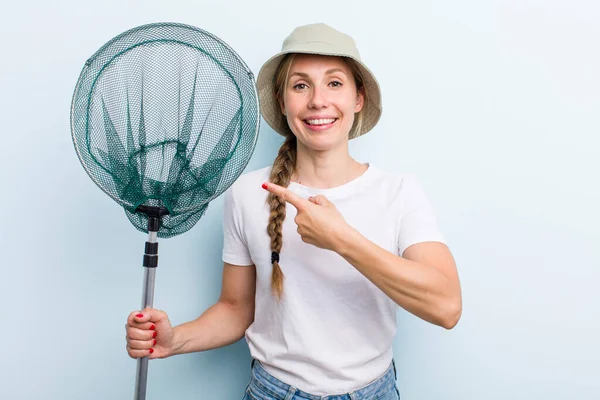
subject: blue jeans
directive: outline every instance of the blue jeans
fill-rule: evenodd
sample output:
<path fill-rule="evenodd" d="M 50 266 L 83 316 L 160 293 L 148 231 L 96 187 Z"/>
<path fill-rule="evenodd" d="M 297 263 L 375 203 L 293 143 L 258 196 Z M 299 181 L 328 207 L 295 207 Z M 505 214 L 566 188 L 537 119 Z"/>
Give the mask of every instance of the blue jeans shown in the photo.
<path fill-rule="evenodd" d="M 399 392 L 396 386 L 396 370 L 394 360 L 384 374 L 379 378 L 365 387 L 350 393 L 327 396 L 319 396 L 304 392 L 281 381 L 266 372 L 258 361 L 252 360 L 252 367 L 251 380 L 247 386 L 243 400 L 400 400 Z"/>

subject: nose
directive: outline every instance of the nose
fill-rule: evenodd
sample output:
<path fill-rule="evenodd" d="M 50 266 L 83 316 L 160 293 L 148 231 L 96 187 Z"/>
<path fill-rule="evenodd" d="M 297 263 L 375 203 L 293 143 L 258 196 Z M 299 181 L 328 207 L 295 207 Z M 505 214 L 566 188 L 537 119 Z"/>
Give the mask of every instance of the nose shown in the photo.
<path fill-rule="evenodd" d="M 328 106 L 328 102 L 327 95 L 325 90 L 319 87 L 314 87 L 311 92 L 310 99 L 309 97 L 308 107 L 312 109 L 316 109 L 325 108 Z"/>

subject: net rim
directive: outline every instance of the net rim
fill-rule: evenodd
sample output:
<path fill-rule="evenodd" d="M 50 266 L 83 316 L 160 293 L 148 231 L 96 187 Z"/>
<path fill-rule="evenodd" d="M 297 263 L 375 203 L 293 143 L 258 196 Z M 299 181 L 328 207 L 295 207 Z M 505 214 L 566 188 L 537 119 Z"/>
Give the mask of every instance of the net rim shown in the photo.
<path fill-rule="evenodd" d="M 255 118 L 254 134 L 248 150 L 249 155 L 253 154 L 258 140 L 260 125 L 260 105 L 255 76 L 248 65 L 234 49 L 226 42 L 214 34 L 203 29 L 191 25 L 174 22 L 158 22 L 141 25 L 130 29 L 123 32 L 109 40 L 102 46 L 90 57 L 86 61 L 79 75 L 71 101 L 70 120 L 71 138 L 80 162 L 87 174 L 100 189 L 117 203 L 125 208 L 131 209 L 136 206 L 114 195 L 101 184 L 91 171 L 84 159 L 76 139 L 75 116 L 75 103 L 81 89 L 81 84 L 86 74 L 87 69 L 91 62 L 115 42 L 127 36 L 143 30 L 165 27 L 189 30 L 206 36 L 224 47 L 239 63 L 247 74 L 251 84 L 250 85 L 256 111 L 254 112 Z M 193 212 L 200 209 L 222 194 L 226 190 L 222 190 L 219 194 L 214 196 L 206 201 L 184 209 L 178 210 L 177 215 Z M 250 161 L 251 156 L 244 159 L 240 165 L 239 172 L 235 174 L 235 180 L 240 177 Z M 91 100 L 87 99 L 88 105 Z"/>

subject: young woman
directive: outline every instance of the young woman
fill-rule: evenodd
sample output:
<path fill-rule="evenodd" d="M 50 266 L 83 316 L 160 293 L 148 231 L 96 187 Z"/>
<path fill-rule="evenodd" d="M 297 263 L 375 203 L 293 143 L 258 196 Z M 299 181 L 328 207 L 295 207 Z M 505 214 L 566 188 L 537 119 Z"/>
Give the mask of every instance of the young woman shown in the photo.
<path fill-rule="evenodd" d="M 263 64 L 257 80 L 263 118 L 277 132 L 286 137 L 272 166 L 241 176 L 225 194 L 224 222 L 223 285 L 220 300 L 195 320 L 173 328 L 163 310 L 147 309 L 130 314 L 126 328 L 129 356 L 159 358 L 222 347 L 246 337 L 253 358 L 252 375 L 244 399 L 399 399 L 391 344 L 396 331 L 396 311 L 399 306 L 425 321 L 451 330 L 458 322 L 462 309 L 461 290 L 455 263 L 437 224 L 436 215 L 416 178 L 410 174 L 389 174 L 373 165 L 356 162 L 349 154 L 348 141 L 372 130 L 381 116 L 381 98 L 378 82 L 361 60 L 352 38 L 324 24 L 313 24 L 296 28 L 283 44 L 282 51 Z"/>

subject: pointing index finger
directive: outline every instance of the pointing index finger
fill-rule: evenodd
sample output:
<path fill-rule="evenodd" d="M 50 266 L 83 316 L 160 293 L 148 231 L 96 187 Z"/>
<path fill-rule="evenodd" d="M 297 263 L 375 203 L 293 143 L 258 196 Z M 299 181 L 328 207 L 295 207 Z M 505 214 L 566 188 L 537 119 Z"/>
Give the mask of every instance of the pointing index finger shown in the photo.
<path fill-rule="evenodd" d="M 270 182 L 268 183 L 263 183 L 262 187 L 266 190 L 278 196 L 285 201 L 293 205 L 297 209 L 299 210 L 305 207 L 305 204 L 307 201 L 288 189 Z"/>

